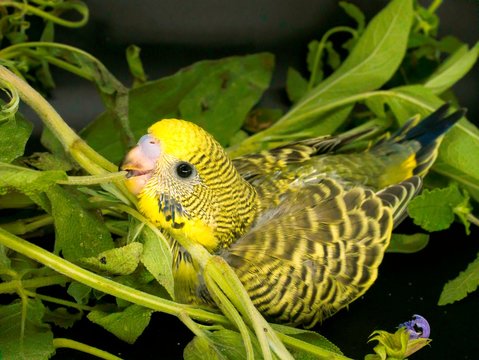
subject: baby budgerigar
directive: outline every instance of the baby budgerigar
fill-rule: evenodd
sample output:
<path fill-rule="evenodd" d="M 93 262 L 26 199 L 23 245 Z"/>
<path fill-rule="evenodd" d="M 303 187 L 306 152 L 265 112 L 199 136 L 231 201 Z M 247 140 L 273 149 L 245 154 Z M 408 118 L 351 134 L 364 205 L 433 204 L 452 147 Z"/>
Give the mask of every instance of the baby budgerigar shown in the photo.
<path fill-rule="evenodd" d="M 349 135 L 327 136 L 295 142 L 267 151 L 231 159 L 214 137 L 192 122 L 176 119 L 165 119 L 154 123 L 124 159 L 121 168 L 127 171 L 127 187 L 137 196 L 139 209 L 149 219 L 168 234 L 172 242 L 176 301 L 203 305 L 211 302 L 198 265 L 175 239 L 187 238 L 204 246 L 208 251 L 224 258 L 237 274 L 257 309 L 266 317 L 275 321 L 296 325 L 311 326 L 349 304 L 363 294 L 374 282 L 394 227 L 404 218 L 407 205 L 420 189 L 423 177 L 434 162 L 442 136 L 464 115 L 463 109 L 450 114 L 446 104 L 421 121 L 416 117 L 407 122 L 395 133 L 361 152 L 348 152 L 343 148 L 353 140 Z"/>

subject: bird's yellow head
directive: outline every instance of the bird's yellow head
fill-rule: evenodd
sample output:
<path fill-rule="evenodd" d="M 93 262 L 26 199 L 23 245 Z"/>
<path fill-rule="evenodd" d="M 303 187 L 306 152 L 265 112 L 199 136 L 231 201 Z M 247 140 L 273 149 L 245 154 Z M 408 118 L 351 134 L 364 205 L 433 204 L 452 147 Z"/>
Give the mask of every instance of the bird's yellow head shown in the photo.
<path fill-rule="evenodd" d="M 245 231 L 254 218 L 256 209 L 256 192 L 238 173 L 222 147 L 211 135 L 197 125 L 183 120 L 173 119 L 164 119 L 151 126 L 148 130 L 148 134 L 141 137 L 136 147 L 127 154 L 121 168 L 128 171 L 126 184 L 130 191 L 138 197 L 140 210 L 151 220 L 172 233 L 173 236 L 185 236 L 204 245 L 212 251 L 222 245 L 226 246 Z"/>

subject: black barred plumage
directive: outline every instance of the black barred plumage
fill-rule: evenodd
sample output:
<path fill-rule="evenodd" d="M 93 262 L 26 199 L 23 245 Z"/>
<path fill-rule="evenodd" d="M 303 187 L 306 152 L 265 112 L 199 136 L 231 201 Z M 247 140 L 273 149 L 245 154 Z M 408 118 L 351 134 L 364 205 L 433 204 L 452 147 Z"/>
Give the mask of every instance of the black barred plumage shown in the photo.
<path fill-rule="evenodd" d="M 174 239 L 185 237 L 204 245 L 209 251 L 223 257 L 236 272 L 256 307 L 266 316 L 276 321 L 311 326 L 346 306 L 364 293 L 375 280 L 393 229 L 404 217 L 407 204 L 418 192 L 422 183 L 421 178 L 431 166 L 443 133 L 463 115 L 460 111 L 448 116 L 444 107 L 420 123 L 411 120 L 390 137 L 379 142 L 364 152 L 346 153 L 343 147 L 355 138 L 347 135 L 335 137 L 329 136 L 292 143 L 279 148 L 230 160 L 219 144 L 207 133 L 196 125 L 180 120 L 163 120 L 153 125 L 133 153 L 144 158 L 149 167 L 145 170 L 137 167 L 138 159 L 127 159 L 123 169 L 138 173 L 139 185 L 129 178 L 132 189 L 138 189 L 139 207 L 146 216 L 168 231 L 172 239 L 174 255 L 175 294 L 177 300 L 192 303 L 212 303 L 197 264 Z M 185 179 L 174 175 L 175 164 L 186 162 L 192 166 L 192 176 Z"/>

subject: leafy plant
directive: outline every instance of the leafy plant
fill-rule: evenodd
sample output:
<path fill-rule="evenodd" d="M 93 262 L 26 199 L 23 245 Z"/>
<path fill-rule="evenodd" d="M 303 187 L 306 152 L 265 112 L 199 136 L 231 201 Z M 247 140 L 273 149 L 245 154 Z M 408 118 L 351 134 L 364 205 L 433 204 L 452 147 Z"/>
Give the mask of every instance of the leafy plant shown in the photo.
<path fill-rule="evenodd" d="M 267 323 L 253 306 L 239 280 L 227 264 L 198 245 L 183 240 L 181 244 L 201 264 L 206 285 L 222 313 L 175 303 L 170 243 L 161 232 L 135 209 L 136 201 L 121 183 L 125 175 L 114 166 L 153 120 L 164 117 L 182 117 L 198 123 L 214 135 L 235 156 L 272 147 L 290 141 L 343 131 L 373 130 L 352 145 L 359 149 L 415 114 L 426 115 L 452 96 L 451 88 L 477 62 L 479 45 L 470 47 L 451 37 L 437 39 L 438 18 L 435 12 L 440 0 L 425 8 L 411 0 L 393 0 L 368 23 L 359 8 L 347 2 L 339 3 L 356 25 L 335 27 L 308 45 L 307 76 L 294 69 L 288 69 L 286 91 L 293 105 L 288 112 L 254 108 L 271 81 L 275 56 L 265 53 L 202 61 L 165 78 L 148 81 L 140 59 L 139 47 L 127 48 L 127 60 L 134 80 L 132 89 L 120 83 L 97 58 L 79 49 L 54 42 L 54 26 L 80 27 L 88 20 L 88 8 L 78 0 L 40 1 L 1 1 L 0 38 L 0 84 L 8 99 L 2 103 L 0 114 L 0 208 L 8 211 L 0 226 L 0 294 L 17 294 L 16 300 L 0 307 L 0 346 L 4 358 L 20 355 L 29 359 L 47 359 L 58 347 L 71 347 L 109 360 L 118 357 L 69 339 L 55 338 L 50 323 L 67 328 L 83 316 L 129 343 L 133 343 L 148 325 L 154 310 L 177 316 L 196 336 L 183 352 L 186 359 L 205 358 L 312 358 L 347 359 L 340 349 L 316 332 Z M 456 218 L 467 226 L 479 223 L 472 210 L 472 203 L 479 200 L 479 130 L 464 118 L 445 137 L 429 183 L 431 187 L 413 201 L 408 211 L 415 222 L 429 232 L 448 228 Z M 37 91 L 47 94 L 55 88 L 50 66 L 57 66 L 92 82 L 102 97 L 106 110 L 77 135 Z M 394 335 L 376 331 L 376 356 L 404 358 L 416 344 L 402 329 Z M 446 285 L 438 303 L 442 305 L 459 300 L 478 287 L 477 259 L 457 278 Z M 43 153 L 23 154 L 33 126 L 18 111 L 20 99 L 37 112 L 44 124 L 41 140 L 45 149 Z M 428 244 L 428 233 L 410 235 L 394 234 L 389 251 L 406 253 L 418 251 Z M 31 15 L 45 19 L 45 27 L 39 41 L 29 41 L 28 22 Z M 55 232 L 54 246 L 36 244 L 25 239 L 48 236 Z M 81 17 L 77 22 L 63 19 L 64 13 L 74 11 Z M 341 31 L 351 36 L 338 45 L 335 35 Z M 51 287 L 64 296 L 43 294 Z"/>

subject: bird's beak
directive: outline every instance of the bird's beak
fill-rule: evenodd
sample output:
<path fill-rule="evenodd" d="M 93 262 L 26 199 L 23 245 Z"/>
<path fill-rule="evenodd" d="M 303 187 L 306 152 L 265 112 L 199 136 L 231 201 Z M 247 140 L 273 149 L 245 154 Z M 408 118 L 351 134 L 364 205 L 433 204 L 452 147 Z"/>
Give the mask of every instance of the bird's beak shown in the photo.
<path fill-rule="evenodd" d="M 147 182 L 151 177 L 155 168 L 156 160 L 145 155 L 140 146 L 134 146 L 126 155 L 120 166 L 121 170 L 127 171 L 125 183 L 129 191 L 135 195 L 139 194 Z"/>

